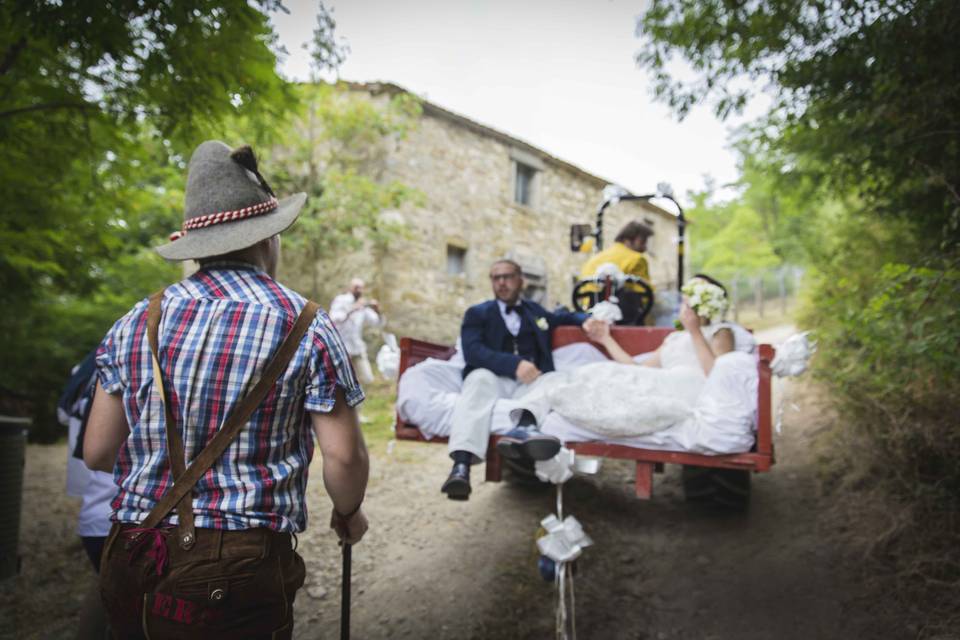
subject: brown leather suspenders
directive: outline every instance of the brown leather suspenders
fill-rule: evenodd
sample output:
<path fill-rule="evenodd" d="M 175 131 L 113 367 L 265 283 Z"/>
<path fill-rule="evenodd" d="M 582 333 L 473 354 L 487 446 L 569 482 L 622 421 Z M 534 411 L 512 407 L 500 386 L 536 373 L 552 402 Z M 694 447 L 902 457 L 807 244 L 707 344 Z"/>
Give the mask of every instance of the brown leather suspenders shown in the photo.
<path fill-rule="evenodd" d="M 162 290 L 150 296 L 147 314 L 148 340 L 152 357 L 154 381 L 164 408 L 166 439 L 168 452 L 174 483 L 139 526 L 143 529 L 155 528 L 172 509 L 176 508 L 179 521 L 178 533 L 179 545 L 184 549 L 190 549 L 196 540 L 192 508 L 192 489 L 200 478 L 219 458 L 236 437 L 289 363 L 316 314 L 319 305 L 308 300 L 295 323 L 253 387 L 234 407 L 217 433 L 186 468 L 183 441 L 165 393 L 162 371 L 159 363 L 158 334 L 163 294 Z"/>

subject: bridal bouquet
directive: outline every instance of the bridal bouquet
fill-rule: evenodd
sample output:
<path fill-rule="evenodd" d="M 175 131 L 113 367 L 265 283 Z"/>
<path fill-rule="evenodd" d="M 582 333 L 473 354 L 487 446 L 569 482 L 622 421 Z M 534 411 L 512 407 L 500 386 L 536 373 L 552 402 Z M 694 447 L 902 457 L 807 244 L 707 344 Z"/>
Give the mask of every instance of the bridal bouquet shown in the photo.
<path fill-rule="evenodd" d="M 686 297 L 688 304 L 698 316 L 706 318 L 712 321 L 720 319 L 727 307 L 727 298 L 723 289 L 705 280 L 698 278 L 693 278 L 684 285 L 681 290 Z"/>

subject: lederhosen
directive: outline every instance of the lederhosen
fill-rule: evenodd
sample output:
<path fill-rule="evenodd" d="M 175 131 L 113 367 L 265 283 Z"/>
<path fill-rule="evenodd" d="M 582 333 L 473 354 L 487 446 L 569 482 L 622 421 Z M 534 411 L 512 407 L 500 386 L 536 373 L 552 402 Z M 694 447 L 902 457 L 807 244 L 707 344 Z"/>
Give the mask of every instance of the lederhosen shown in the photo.
<path fill-rule="evenodd" d="M 105 544 L 101 566 L 101 592 L 115 638 L 204 638 L 291 638 L 293 626 L 293 602 L 296 591 L 304 584 L 305 565 L 294 549 L 291 534 L 260 528 L 236 531 L 195 528 L 192 507 L 192 491 L 197 481 L 220 457 L 237 435 L 287 366 L 314 317 L 319 306 L 308 301 L 297 320 L 249 393 L 236 404 L 220 429 L 189 466 L 185 466 L 183 441 L 166 398 L 158 351 L 158 330 L 161 312 L 162 291 L 151 296 L 147 313 L 148 339 L 152 355 L 154 382 L 164 408 L 167 449 L 174 483 L 141 524 L 115 523 Z M 175 508 L 179 524 L 161 527 L 162 520 Z"/>

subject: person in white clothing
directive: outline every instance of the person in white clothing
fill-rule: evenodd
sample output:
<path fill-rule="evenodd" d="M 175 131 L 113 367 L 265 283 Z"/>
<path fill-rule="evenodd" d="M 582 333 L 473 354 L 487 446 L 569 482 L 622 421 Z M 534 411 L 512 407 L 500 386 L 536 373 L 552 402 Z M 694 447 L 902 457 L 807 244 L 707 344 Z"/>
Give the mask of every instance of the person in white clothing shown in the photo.
<path fill-rule="evenodd" d="M 90 470 L 82 460 L 83 435 L 97 379 L 93 351 L 71 371 L 71 377 L 59 402 L 57 410 L 59 422 L 68 428 L 68 449 L 66 491 L 68 495 L 81 498 L 81 503 L 76 530 L 95 572 L 99 573 L 102 550 L 111 527 L 112 499 L 117 495 L 117 486 L 114 482 L 112 473 Z M 99 588 L 95 586 L 86 594 L 76 629 L 76 638 L 104 638 L 107 627 L 106 617 L 100 598 Z"/>
<path fill-rule="evenodd" d="M 347 291 L 335 297 L 331 303 L 329 314 L 342 338 L 360 381 L 365 384 L 372 382 L 374 378 L 367 354 L 367 346 L 363 338 L 363 326 L 382 326 L 384 322 L 377 300 L 364 297 L 364 280 L 355 277 L 351 281 Z"/>

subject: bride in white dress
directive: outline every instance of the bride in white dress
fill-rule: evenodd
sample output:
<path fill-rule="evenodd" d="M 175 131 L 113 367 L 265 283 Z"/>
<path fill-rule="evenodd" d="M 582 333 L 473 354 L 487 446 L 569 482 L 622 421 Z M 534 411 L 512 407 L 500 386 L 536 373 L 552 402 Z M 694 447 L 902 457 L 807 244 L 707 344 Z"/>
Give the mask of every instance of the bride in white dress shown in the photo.
<path fill-rule="evenodd" d="M 686 423 L 687 431 L 696 422 L 716 422 L 716 418 L 742 426 L 746 421 L 749 432 L 756 404 L 756 379 L 755 342 L 749 332 L 736 324 L 723 322 L 711 324 L 709 318 L 697 316 L 686 298 L 679 317 L 685 330 L 670 334 L 659 349 L 638 363 L 612 338 L 608 326 L 603 326 L 590 338 L 605 348 L 613 360 L 586 365 L 571 371 L 551 373 L 535 391 L 515 401 L 509 413 L 517 421 L 523 410 L 530 411 L 541 426 L 551 411 L 605 438 L 621 438 L 645 435 Z"/>
<path fill-rule="evenodd" d="M 698 317 L 690 308 L 680 314 L 687 330 L 671 333 L 657 351 L 631 358 L 611 337 L 608 327 L 590 337 L 605 348 L 614 361 L 608 360 L 599 350 L 582 342 L 554 351 L 558 371 L 545 375 L 539 390 L 517 400 L 499 400 L 495 408 L 492 433 L 504 433 L 514 428 L 522 409 L 531 410 L 542 430 L 565 441 L 599 440 L 647 448 L 718 454 L 749 450 L 753 443 L 758 381 L 755 341 L 750 333 L 737 324 L 711 321 Z M 452 410 L 462 382 L 463 359 L 458 353 L 449 361 L 430 359 L 407 370 L 399 381 L 397 407 L 404 421 L 418 425 L 425 438 L 449 435 Z"/>

